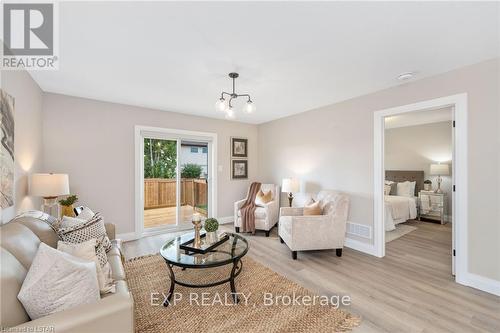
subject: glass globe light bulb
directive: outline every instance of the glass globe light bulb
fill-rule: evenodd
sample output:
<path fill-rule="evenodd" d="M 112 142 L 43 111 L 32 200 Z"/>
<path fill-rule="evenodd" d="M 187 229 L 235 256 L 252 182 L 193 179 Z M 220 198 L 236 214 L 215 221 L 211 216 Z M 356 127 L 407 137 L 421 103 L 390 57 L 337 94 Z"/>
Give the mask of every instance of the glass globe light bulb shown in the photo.
<path fill-rule="evenodd" d="M 226 110 L 226 114 L 225 118 L 228 119 L 234 119 L 235 117 L 234 112 L 232 107 L 230 107 Z"/>
<path fill-rule="evenodd" d="M 222 97 L 216 102 L 215 106 L 217 111 L 221 111 L 222 112 L 226 111 L 226 102 L 224 98 Z"/>
<path fill-rule="evenodd" d="M 255 111 L 255 106 L 251 100 L 247 101 L 247 102 L 245 106 L 245 109 L 246 113 L 250 114 L 251 113 Z"/>

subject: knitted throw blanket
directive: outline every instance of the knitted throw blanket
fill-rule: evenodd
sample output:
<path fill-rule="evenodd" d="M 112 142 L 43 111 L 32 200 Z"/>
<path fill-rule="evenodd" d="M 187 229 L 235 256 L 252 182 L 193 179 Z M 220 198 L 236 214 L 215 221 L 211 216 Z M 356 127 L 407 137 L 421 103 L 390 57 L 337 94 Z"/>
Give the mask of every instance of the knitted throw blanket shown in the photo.
<path fill-rule="evenodd" d="M 241 214 L 241 224 L 243 232 L 250 232 L 255 233 L 255 211 L 257 207 L 255 203 L 256 196 L 260 190 L 261 183 L 257 182 L 253 182 L 250 187 L 248 195 L 246 200 L 242 206 L 240 210 Z"/>

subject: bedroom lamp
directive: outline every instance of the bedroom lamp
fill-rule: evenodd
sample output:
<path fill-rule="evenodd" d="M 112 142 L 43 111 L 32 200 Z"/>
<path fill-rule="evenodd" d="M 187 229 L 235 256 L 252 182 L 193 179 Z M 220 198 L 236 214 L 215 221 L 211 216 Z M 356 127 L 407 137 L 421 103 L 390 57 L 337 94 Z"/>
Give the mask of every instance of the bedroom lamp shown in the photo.
<path fill-rule="evenodd" d="M 430 167 L 430 174 L 433 175 L 437 175 L 438 177 L 437 179 L 438 187 L 435 191 L 435 193 L 444 193 L 441 189 L 442 176 L 445 175 L 449 175 L 449 165 L 447 164 L 431 164 Z"/>
<path fill-rule="evenodd" d="M 50 215 L 58 217 L 59 216 L 57 200 L 58 196 L 66 195 L 70 194 L 69 189 L 69 178 L 67 174 L 60 174 L 47 173 L 43 174 L 34 174 L 31 176 L 30 187 L 30 195 L 43 197 L 43 202 L 41 206 L 42 211 Z M 55 216 L 51 211 L 55 208 L 56 208 Z"/>
<path fill-rule="evenodd" d="M 284 178 L 282 181 L 282 192 L 287 193 L 288 193 L 289 207 L 292 207 L 293 195 L 293 193 L 297 193 L 300 189 L 300 185 L 298 180 L 293 178 Z"/>

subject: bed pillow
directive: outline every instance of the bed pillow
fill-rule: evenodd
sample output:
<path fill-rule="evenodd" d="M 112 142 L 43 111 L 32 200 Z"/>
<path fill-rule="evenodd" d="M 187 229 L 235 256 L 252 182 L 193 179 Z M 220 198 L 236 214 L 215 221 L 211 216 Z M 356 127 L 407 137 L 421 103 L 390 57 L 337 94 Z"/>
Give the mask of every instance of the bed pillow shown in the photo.
<path fill-rule="evenodd" d="M 83 260 L 57 250 L 41 242 L 24 281 L 18 295 L 19 300 L 32 320 L 84 304 L 96 302 L 100 299 L 95 263 Z"/>
<path fill-rule="evenodd" d="M 113 281 L 111 275 L 111 270 L 109 262 L 102 268 L 96 254 L 97 239 L 94 238 L 87 241 L 78 244 L 59 241 L 57 245 L 57 250 L 67 253 L 83 260 L 94 262 L 96 266 L 97 278 L 99 284 L 99 288 L 101 293 L 108 293 L 114 291 Z"/>
<path fill-rule="evenodd" d="M 414 196 L 414 193 L 416 182 L 412 182 L 407 181 L 403 182 L 397 183 L 397 196 L 412 197 Z"/>
<path fill-rule="evenodd" d="M 391 185 L 384 185 L 384 195 L 390 195 L 391 189 Z"/>

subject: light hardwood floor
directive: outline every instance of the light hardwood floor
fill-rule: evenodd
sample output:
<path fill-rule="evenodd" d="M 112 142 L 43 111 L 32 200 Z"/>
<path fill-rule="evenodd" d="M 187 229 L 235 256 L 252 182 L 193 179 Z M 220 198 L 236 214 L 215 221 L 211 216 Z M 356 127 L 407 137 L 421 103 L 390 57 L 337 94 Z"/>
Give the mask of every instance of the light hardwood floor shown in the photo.
<path fill-rule="evenodd" d="M 345 248 L 341 258 L 336 257 L 335 251 L 320 251 L 298 252 L 298 260 L 293 261 L 286 245 L 279 242 L 275 228 L 267 239 L 262 232 L 248 238 L 250 245 L 250 250 L 248 255 L 281 274 L 309 289 L 324 295 L 351 295 L 352 305 L 345 309 L 362 317 L 362 324 L 354 332 L 500 332 L 500 298 L 471 288 L 456 284 L 451 275 L 451 226 L 428 223 L 410 222 L 409 225 L 416 225 L 418 229 L 386 245 L 386 257 L 378 258 Z M 176 234 L 165 234 L 146 238 L 124 244 L 125 257 L 129 258 L 158 252 L 159 248 L 167 239 L 171 239 Z M 231 225 L 222 225 L 223 230 L 232 231 Z"/>

